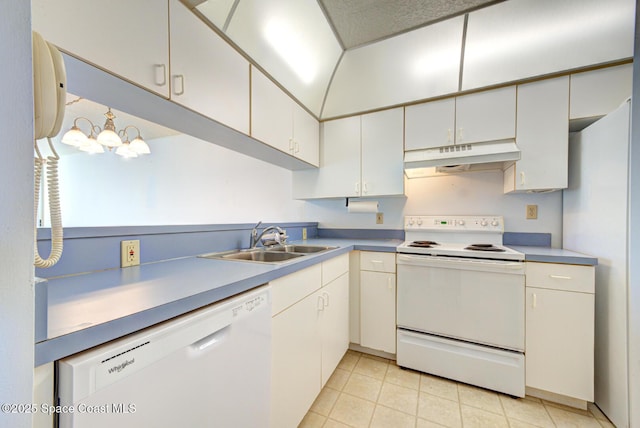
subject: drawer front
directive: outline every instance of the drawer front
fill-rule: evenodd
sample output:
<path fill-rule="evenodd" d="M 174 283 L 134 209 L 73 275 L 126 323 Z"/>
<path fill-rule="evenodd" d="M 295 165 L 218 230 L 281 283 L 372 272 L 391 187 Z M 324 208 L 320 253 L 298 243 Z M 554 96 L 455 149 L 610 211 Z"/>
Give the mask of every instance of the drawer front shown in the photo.
<path fill-rule="evenodd" d="M 526 262 L 526 286 L 544 288 L 558 290 L 591 293 L 595 293 L 595 268 L 592 266 L 585 266 L 564 264 L 546 263 Z"/>
<path fill-rule="evenodd" d="M 396 272 L 396 253 L 373 252 L 361 251 L 360 256 L 361 270 L 394 273 Z"/>
<path fill-rule="evenodd" d="M 270 282 L 272 289 L 272 317 L 289 307 L 306 297 L 321 287 L 321 266 L 318 264 L 302 270 L 274 280 Z"/>
<path fill-rule="evenodd" d="M 349 254 L 347 253 L 342 255 L 326 261 L 322 262 L 322 284 L 323 286 L 328 284 L 339 277 L 345 273 L 349 272 Z"/>

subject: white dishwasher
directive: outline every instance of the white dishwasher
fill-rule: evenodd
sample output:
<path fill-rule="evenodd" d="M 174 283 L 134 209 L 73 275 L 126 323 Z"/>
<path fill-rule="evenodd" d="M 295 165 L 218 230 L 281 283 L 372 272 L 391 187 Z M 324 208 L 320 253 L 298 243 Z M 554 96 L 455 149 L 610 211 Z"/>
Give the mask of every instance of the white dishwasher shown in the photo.
<path fill-rule="evenodd" d="M 58 361 L 57 366 L 57 379 L 59 427 L 90 428 L 191 427 L 267 427 L 269 422 L 271 353 L 271 309 L 270 286 L 265 286 L 106 344 Z"/>

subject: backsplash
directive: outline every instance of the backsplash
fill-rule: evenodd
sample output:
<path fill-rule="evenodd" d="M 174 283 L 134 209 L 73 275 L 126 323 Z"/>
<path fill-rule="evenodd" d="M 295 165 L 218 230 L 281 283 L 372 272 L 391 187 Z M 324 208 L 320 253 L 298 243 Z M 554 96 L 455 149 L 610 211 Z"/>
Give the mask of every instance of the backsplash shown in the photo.
<path fill-rule="evenodd" d="M 146 263 L 238 248 L 245 248 L 249 246 L 250 233 L 255 224 L 219 224 L 213 225 L 100 227 L 88 228 L 65 228 L 64 250 L 60 261 L 54 266 L 47 269 L 36 269 L 36 276 L 44 278 L 116 268 L 120 268 L 120 240 L 140 240 L 140 263 Z M 284 222 L 277 224 L 285 229 L 290 241 L 302 239 L 302 229 L 306 227 L 308 239 L 318 236 L 317 223 L 290 223 Z M 40 229 L 38 235 L 38 245 L 40 254 L 48 254 L 50 247 L 50 229 Z M 264 222 L 259 229 L 271 225 Z"/>

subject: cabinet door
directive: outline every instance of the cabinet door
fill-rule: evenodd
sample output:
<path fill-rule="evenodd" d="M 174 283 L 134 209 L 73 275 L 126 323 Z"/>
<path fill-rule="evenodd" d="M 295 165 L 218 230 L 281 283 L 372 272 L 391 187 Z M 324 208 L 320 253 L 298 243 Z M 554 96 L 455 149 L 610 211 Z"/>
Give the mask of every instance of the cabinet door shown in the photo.
<path fill-rule="evenodd" d="M 299 199 L 360 196 L 360 116 L 328 121 L 321 123 L 320 167 L 314 170 L 293 171 L 293 197 Z"/>
<path fill-rule="evenodd" d="M 569 85 L 569 78 L 566 76 L 558 78 L 540 81 L 518 86 L 517 115 L 517 133 L 516 142 L 521 151 L 521 159 L 515 163 L 514 177 L 509 179 L 515 188 L 506 187 L 510 190 L 522 191 L 535 190 L 560 189 L 566 188 L 568 183 Z"/>
<path fill-rule="evenodd" d="M 96 0 L 33 0 L 32 5 L 32 27 L 46 39 L 65 51 L 165 97 L 169 96 L 168 74 L 169 70 L 169 28 L 168 5 L 167 0 L 141 0 L 132 2 L 127 0 L 115 0 L 107 3 Z"/>
<path fill-rule="evenodd" d="M 454 143 L 455 118 L 455 98 L 449 98 L 441 100 L 405 107 L 405 150 L 414 150 L 438 147 L 450 145 Z"/>
<path fill-rule="evenodd" d="M 322 367 L 321 371 L 322 381 L 322 386 L 324 386 L 346 352 L 349 344 L 349 275 L 346 273 L 341 276 L 317 292 L 324 301 L 324 308 L 320 315 L 321 320 L 320 325 L 321 330 L 322 354 Z"/>
<path fill-rule="evenodd" d="M 293 154 L 293 102 L 286 93 L 262 73 L 254 67 L 251 72 L 251 136 L 286 153 Z"/>
<path fill-rule="evenodd" d="M 323 302 L 318 291 L 272 318 L 272 333 L 271 422 L 270 427 L 295 427 L 299 424 L 321 390 L 321 355 L 322 349 L 318 324 L 319 320 L 318 304 Z"/>
<path fill-rule="evenodd" d="M 395 354 L 396 350 L 396 283 L 394 274 L 381 272 L 361 271 L 360 276 L 360 282 L 361 299 L 360 303 L 361 323 L 361 345 L 365 347 Z"/>
<path fill-rule="evenodd" d="M 171 99 L 193 110 L 246 134 L 249 134 L 249 63 L 235 50 L 191 12 L 179 0 L 170 0 L 171 10 Z"/>
<path fill-rule="evenodd" d="M 516 112 L 516 86 L 512 86 L 503 88 L 456 97 L 456 144 L 471 143 L 515 138 Z"/>
<path fill-rule="evenodd" d="M 605 68 L 571 75 L 570 108 L 570 119 L 576 119 L 603 116 L 618 108 L 632 93 L 632 82 L 633 64 L 626 64 L 620 66 Z"/>
<path fill-rule="evenodd" d="M 594 294 L 582 293 L 527 287 L 526 332 L 526 386 L 531 387 L 588 401 L 594 401 Z"/>
<path fill-rule="evenodd" d="M 404 193 L 403 138 L 403 132 L 404 124 L 402 107 L 369 114 L 362 115 L 362 171 L 361 196 L 371 196 L 396 195 Z"/>
<path fill-rule="evenodd" d="M 294 155 L 295 156 L 315 166 L 319 166 L 319 122 L 311 115 L 296 103 L 293 103 L 293 127 Z"/>

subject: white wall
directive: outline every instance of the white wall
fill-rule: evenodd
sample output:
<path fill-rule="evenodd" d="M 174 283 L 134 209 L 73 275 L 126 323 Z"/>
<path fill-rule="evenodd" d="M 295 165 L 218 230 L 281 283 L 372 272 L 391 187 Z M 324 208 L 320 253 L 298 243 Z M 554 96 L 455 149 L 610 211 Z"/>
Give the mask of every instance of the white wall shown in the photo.
<path fill-rule="evenodd" d="M 380 225 L 375 224 L 375 214 L 349 214 L 345 208 L 345 199 L 320 200 L 308 202 L 305 212 L 306 218 L 319 220 L 319 227 L 326 228 L 402 229 L 404 215 L 503 215 L 505 219 L 505 230 L 509 232 L 531 232 L 552 233 L 552 246 L 560 248 L 562 235 L 562 192 L 542 194 L 503 194 L 503 176 L 501 171 L 493 170 L 411 179 L 405 179 L 405 197 L 370 198 L 380 201 L 380 212 L 384 212 L 384 224 Z M 525 220 L 526 204 L 538 204 L 538 220 Z"/>
<path fill-rule="evenodd" d="M 30 4 L 29 0 L 0 2 L 0 56 L 2 63 L 0 70 L 0 80 L 5 83 L 0 104 L 0 128 L 2 132 L 2 155 L 0 159 L 0 306 L 0 361 L 2 365 L 0 372 L 0 403 L 32 403 L 34 350 L 33 229 L 33 101 L 32 88 Z M 8 414 L 0 412 L 0 427 L 32 427 L 30 414 Z"/>
<path fill-rule="evenodd" d="M 61 198 L 64 227 L 142 225 L 233 223 L 300 221 L 302 216 L 302 202 L 291 200 L 291 171 L 286 170 L 209 143 L 184 135 L 155 139 L 149 142 L 152 154 L 134 159 L 125 159 L 112 153 L 93 155 L 82 153 L 64 156 L 60 162 Z"/>

